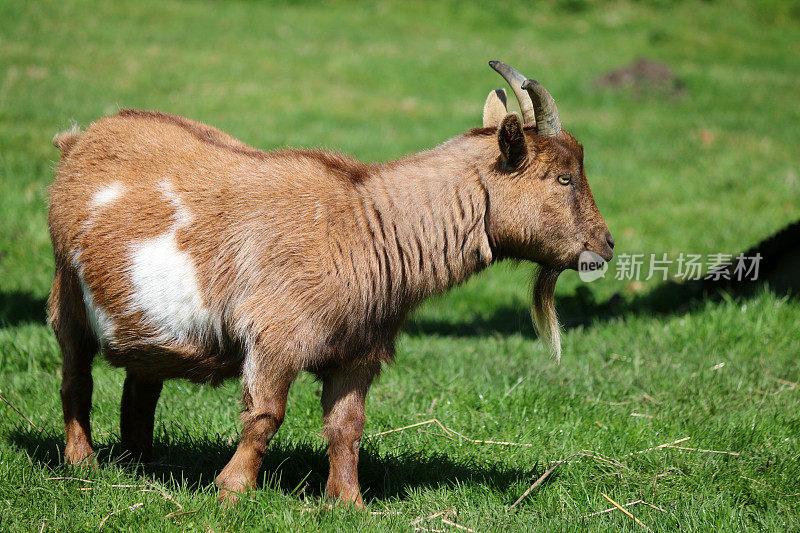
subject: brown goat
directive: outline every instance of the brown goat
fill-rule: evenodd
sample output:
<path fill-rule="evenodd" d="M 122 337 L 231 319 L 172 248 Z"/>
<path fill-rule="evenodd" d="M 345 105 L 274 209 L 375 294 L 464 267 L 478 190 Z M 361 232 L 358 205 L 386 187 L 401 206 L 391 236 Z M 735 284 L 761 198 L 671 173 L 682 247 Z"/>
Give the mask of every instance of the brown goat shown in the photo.
<path fill-rule="evenodd" d="M 311 150 L 288 150 L 265 153 L 205 124 L 160 112 L 129 110 L 97 121 L 82 133 L 75 129 L 54 137 L 62 157 L 50 195 L 49 224 L 57 268 L 49 302 L 50 320 L 63 354 L 62 402 L 66 429 L 66 461 L 83 462 L 93 455 L 89 419 L 92 390 L 91 364 L 99 348 L 112 364 L 127 369 L 121 405 L 121 446 L 134 457 L 147 459 L 152 450 L 154 412 L 164 379 L 180 378 L 213 383 L 242 374 L 243 392 L 242 436 L 234 456 L 216 479 L 223 500 L 254 486 L 266 447 L 283 421 L 289 387 L 300 371 L 313 372 L 323 383 L 324 432 L 329 442 L 330 471 L 327 494 L 363 506 L 356 473 L 367 391 L 384 362 L 392 360 L 395 338 L 407 313 L 429 295 L 442 292 L 502 258 L 528 259 L 542 265 L 534 293 L 534 318 L 543 337 L 559 350 L 558 328 L 553 307 L 553 292 L 559 271 L 576 267 L 579 253 L 590 249 L 609 260 L 613 241 L 592 197 L 584 172 L 582 146 L 561 127 L 554 101 L 543 87 L 499 62 L 491 63 L 516 90 L 526 124 L 515 114 L 506 114 L 504 91 L 492 91 L 484 108 L 484 127 L 462 134 L 433 149 L 389 163 L 368 165 L 336 153 Z"/>

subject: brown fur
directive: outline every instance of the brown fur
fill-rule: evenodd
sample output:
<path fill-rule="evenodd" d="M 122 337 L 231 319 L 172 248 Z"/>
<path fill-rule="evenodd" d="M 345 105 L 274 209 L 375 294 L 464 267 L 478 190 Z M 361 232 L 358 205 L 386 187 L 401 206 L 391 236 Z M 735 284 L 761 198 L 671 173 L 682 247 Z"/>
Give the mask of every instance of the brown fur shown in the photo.
<path fill-rule="evenodd" d="M 80 138 L 81 133 L 79 128 L 75 125 L 71 129 L 56 134 L 51 142 L 59 149 L 63 157 L 68 155 L 76 141 Z"/>
<path fill-rule="evenodd" d="M 283 421 L 289 387 L 300 371 L 315 372 L 323 382 L 322 399 L 331 466 L 327 490 L 332 497 L 362 505 L 357 478 L 358 445 L 364 423 L 366 393 L 383 362 L 393 359 L 395 337 L 407 313 L 427 296 L 444 291 L 501 258 L 512 257 L 537 261 L 555 272 L 574 266 L 579 252 L 589 247 L 610 258 L 606 228 L 584 179 L 581 146 L 567 132 L 545 140 L 510 115 L 498 126 L 461 135 L 434 149 L 383 165 L 367 165 L 340 154 L 309 150 L 261 151 L 203 123 L 159 112 L 127 110 L 95 122 L 85 133 L 72 132 L 55 138 L 63 156 L 51 192 L 49 222 L 56 263 L 56 276 L 49 302 L 51 320 L 64 356 L 62 395 L 67 436 L 66 459 L 74 464 L 90 457 L 91 362 L 99 346 L 110 363 L 127 369 L 121 416 L 123 447 L 136 457 L 148 457 L 152 447 L 153 414 L 163 380 L 177 378 L 213 383 L 243 374 L 243 432 L 236 453 L 217 478 L 223 499 L 253 487 L 267 444 Z M 171 338 L 138 307 L 131 275 L 131 246 L 173 232 L 178 249 L 191 257 L 210 327 Z M 113 334 L 99 339 L 89 317 L 81 282 L 95 304 L 114 324 Z M 120 193 L 112 201 L 101 203 L 92 196 L 113 185 Z M 576 177 L 572 189 L 557 184 L 556 176 L 569 171 Z M 497 108 L 486 115 L 497 119 Z"/>

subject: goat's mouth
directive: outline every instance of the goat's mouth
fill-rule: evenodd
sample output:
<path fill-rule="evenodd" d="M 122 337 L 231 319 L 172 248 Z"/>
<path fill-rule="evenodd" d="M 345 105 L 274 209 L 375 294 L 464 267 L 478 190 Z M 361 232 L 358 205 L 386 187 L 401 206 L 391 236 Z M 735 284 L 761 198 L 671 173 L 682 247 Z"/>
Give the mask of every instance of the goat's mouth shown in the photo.
<path fill-rule="evenodd" d="M 605 262 L 609 262 L 613 257 L 613 250 L 608 246 L 603 246 L 603 247 L 602 251 L 598 252 L 593 252 L 599 255 Z"/>
<path fill-rule="evenodd" d="M 594 246 L 593 246 L 588 243 L 584 243 L 584 248 L 581 253 L 581 255 L 587 252 L 594 254 L 600 258 L 605 262 L 609 262 L 613 257 L 613 250 L 612 246 L 607 242 L 602 242 Z"/>
<path fill-rule="evenodd" d="M 597 251 L 596 247 L 585 246 L 574 259 L 568 268 L 581 272 L 596 271 L 607 268 L 606 265 L 613 256 L 613 252 L 609 249 L 605 250 L 601 249 Z"/>
<path fill-rule="evenodd" d="M 586 242 L 559 256 L 547 258 L 538 257 L 530 259 L 543 267 L 558 271 L 569 270 L 581 271 L 587 268 L 592 270 L 604 268 L 604 264 L 609 262 L 613 256 L 613 251 L 610 246 L 605 243 L 601 245 L 594 245 L 588 242 Z"/>

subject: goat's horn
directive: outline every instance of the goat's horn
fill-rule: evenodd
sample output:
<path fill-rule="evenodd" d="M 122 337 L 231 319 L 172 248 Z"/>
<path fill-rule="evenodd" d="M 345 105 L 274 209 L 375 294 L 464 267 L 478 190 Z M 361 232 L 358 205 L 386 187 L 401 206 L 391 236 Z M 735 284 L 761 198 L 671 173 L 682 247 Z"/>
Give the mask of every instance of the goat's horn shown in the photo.
<path fill-rule="evenodd" d="M 562 129 L 559 113 L 554 99 L 544 86 L 532 79 L 526 79 L 522 84 L 522 88 L 526 90 L 532 100 L 534 113 L 539 136 L 550 137 L 558 135 Z"/>
<path fill-rule="evenodd" d="M 534 106 L 531 100 L 531 96 L 521 87 L 527 78 L 515 69 L 500 61 L 495 60 L 489 62 L 489 65 L 503 77 L 508 83 L 512 89 L 519 103 L 524 123 L 533 123 L 537 118 L 534 112 Z"/>

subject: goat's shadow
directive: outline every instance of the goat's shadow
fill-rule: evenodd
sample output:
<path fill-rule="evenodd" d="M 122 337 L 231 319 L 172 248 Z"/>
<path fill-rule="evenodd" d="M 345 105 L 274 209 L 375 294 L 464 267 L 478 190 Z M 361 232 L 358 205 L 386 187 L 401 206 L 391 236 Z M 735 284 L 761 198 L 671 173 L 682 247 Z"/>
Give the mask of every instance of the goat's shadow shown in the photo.
<path fill-rule="evenodd" d="M 25 292 L 13 291 L 9 292 L 0 292 L 0 326 L 16 326 L 27 322 L 46 323 L 46 299 L 37 297 Z"/>
<path fill-rule="evenodd" d="M 359 461 L 359 478 L 366 501 L 402 498 L 414 489 L 463 484 L 477 484 L 502 492 L 520 483 L 527 484 L 543 473 L 536 463 L 529 468 L 510 467 L 499 461 L 493 463 L 470 458 L 455 460 L 445 454 L 425 448 L 412 451 L 392 451 L 381 453 L 365 438 Z M 126 463 L 119 450 L 119 440 L 111 437 L 99 442 L 97 458 L 101 465 L 118 464 L 147 479 L 184 484 L 196 490 L 211 488 L 215 477 L 233 454 L 236 443 L 227 443 L 217 436 L 195 436 L 180 432 L 176 434 L 156 434 L 154 452 L 157 462 L 146 464 Z M 283 442 L 279 436 L 268 449 L 259 478 L 261 488 L 276 489 L 288 494 L 323 495 L 328 473 L 328 460 L 321 442 Z M 571 295 L 558 299 L 559 309 L 567 327 L 603 320 L 629 312 L 673 312 L 696 305 L 698 300 L 684 288 L 667 285 L 657 288 L 647 295 L 625 303 L 613 299 L 598 304 L 589 288 L 580 287 Z M 498 308 L 486 319 L 451 323 L 415 318 L 407 326 L 408 332 L 461 336 L 526 332 L 532 336 L 527 309 L 508 306 Z M 63 435 L 18 428 L 9 434 L 10 441 L 47 469 L 61 472 L 63 468 Z M 45 301 L 23 293 L 0 293 L 0 323 L 11 325 L 45 321 Z"/>
<path fill-rule="evenodd" d="M 496 491 L 504 491 L 519 483 L 528 484 L 544 472 L 536 462 L 529 469 L 513 468 L 498 463 L 488 464 L 472 459 L 456 461 L 444 454 L 421 448 L 417 451 L 380 453 L 367 441 L 363 442 L 359 462 L 359 481 L 366 501 L 402 498 L 415 489 L 466 484 L 479 484 Z M 118 451 L 118 440 L 97 447 L 97 460 L 101 466 L 116 464 L 150 480 L 184 485 L 193 490 L 201 490 L 212 487 L 214 479 L 234 453 L 236 443 L 228 444 L 215 437 L 194 438 L 187 435 L 170 436 L 169 441 L 155 439 L 154 456 L 158 458 L 156 462 L 143 464 L 125 462 L 125 458 Z M 290 495 L 302 494 L 316 497 L 323 496 L 328 473 L 328 459 L 322 446 L 306 442 L 285 443 L 277 439 L 268 448 L 259 477 L 259 488 L 278 490 Z M 62 456 L 64 444 L 62 435 L 46 434 L 26 429 L 18 429 L 10 433 L 10 441 L 42 466 L 52 471 L 61 472 L 65 467 Z"/>

